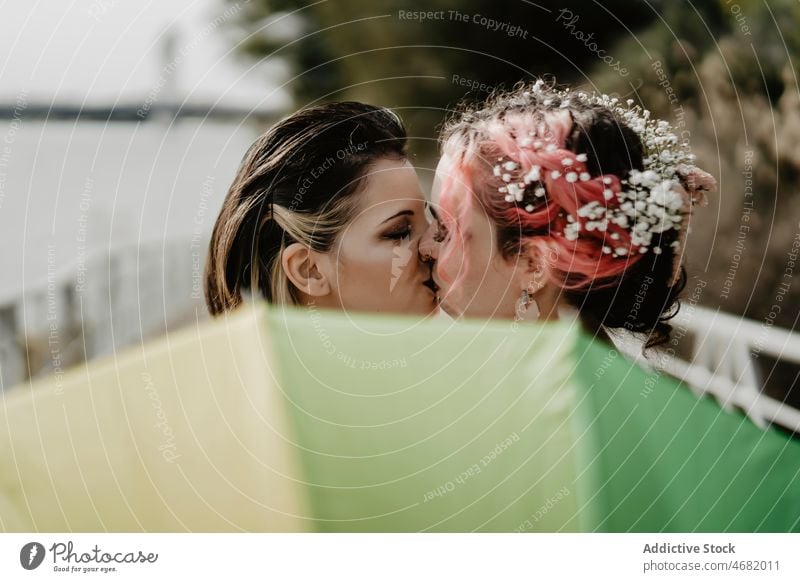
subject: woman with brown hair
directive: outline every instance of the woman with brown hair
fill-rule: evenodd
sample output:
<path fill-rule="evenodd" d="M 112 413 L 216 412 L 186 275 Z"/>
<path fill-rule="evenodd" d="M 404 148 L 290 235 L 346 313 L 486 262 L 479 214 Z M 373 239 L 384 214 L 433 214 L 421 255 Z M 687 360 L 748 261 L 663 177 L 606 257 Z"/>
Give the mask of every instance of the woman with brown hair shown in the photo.
<path fill-rule="evenodd" d="M 213 316 L 240 305 L 245 291 L 279 304 L 313 304 L 320 307 L 386 312 L 428 314 L 436 310 L 436 297 L 429 266 L 419 261 L 417 245 L 428 224 L 424 214 L 426 201 L 406 153 L 406 131 L 399 117 L 387 109 L 354 102 L 324 104 L 299 111 L 271 127 L 249 149 L 228 192 L 212 233 L 205 275 L 205 297 Z"/>

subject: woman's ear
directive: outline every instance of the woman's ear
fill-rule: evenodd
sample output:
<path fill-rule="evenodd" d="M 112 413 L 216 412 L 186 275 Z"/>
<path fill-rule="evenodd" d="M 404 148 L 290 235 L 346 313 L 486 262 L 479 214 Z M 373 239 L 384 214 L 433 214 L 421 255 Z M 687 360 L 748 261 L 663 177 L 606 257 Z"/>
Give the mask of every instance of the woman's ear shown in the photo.
<path fill-rule="evenodd" d="M 281 257 L 282 268 L 291 282 L 303 293 L 311 297 L 321 297 L 327 295 L 331 292 L 331 285 L 320 264 L 322 256 L 300 243 L 292 243 L 283 250 Z"/>
<path fill-rule="evenodd" d="M 529 297 L 533 298 L 539 311 L 538 320 L 545 320 L 558 319 L 558 306 L 561 295 L 560 287 L 552 284 L 550 279 L 552 264 L 546 257 L 536 250 L 532 249 L 525 258 L 518 271 L 517 281 L 521 292 L 525 291 Z"/>
<path fill-rule="evenodd" d="M 543 288 L 547 284 L 549 272 L 548 271 L 549 266 L 539 252 L 532 249 L 526 255 L 523 260 L 518 271 L 518 282 L 520 291 L 526 291 L 531 295 L 535 294 Z"/>

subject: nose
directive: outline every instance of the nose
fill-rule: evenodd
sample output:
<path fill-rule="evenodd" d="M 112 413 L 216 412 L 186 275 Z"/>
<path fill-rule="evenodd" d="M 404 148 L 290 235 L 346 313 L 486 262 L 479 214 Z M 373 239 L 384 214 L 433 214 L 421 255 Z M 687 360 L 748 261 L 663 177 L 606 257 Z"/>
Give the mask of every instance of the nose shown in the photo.
<path fill-rule="evenodd" d="M 439 243 L 434 240 L 437 229 L 437 225 L 435 221 L 430 224 L 422 236 L 418 245 L 420 259 L 424 262 L 432 262 L 437 260 L 438 258 Z"/>

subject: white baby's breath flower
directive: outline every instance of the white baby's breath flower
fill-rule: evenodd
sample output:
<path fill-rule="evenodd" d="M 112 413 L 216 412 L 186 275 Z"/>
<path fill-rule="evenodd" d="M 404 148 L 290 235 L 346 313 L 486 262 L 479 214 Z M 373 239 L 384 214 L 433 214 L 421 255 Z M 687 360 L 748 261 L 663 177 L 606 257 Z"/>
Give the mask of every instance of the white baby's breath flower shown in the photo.
<path fill-rule="evenodd" d="M 564 236 L 569 240 L 578 240 L 582 231 L 606 231 L 611 224 L 621 227 L 629 233 L 631 247 L 602 245 L 602 253 L 622 258 L 632 252 L 662 254 L 662 248 L 654 244 L 654 236 L 671 229 L 683 229 L 683 210 L 685 202 L 680 186 L 679 168 L 693 165 L 695 157 L 689 150 L 687 142 L 681 142 L 670 124 L 664 120 L 653 119 L 651 112 L 635 104 L 634 99 L 628 99 L 622 104 L 618 98 L 603 94 L 557 92 L 557 101 L 548 96 L 553 92 L 549 87 L 541 103 L 546 107 L 558 105 L 563 108 L 569 106 L 572 98 L 585 105 L 599 105 L 610 109 L 638 134 L 645 149 L 643 157 L 643 170 L 632 170 L 627 176 L 617 176 L 625 189 L 615 193 L 610 187 L 614 179 L 610 176 L 602 176 L 604 202 L 592 201 L 578 208 L 575 216 L 567 214 Z M 507 183 L 506 201 L 521 203 L 526 186 L 541 180 L 544 170 L 541 166 L 533 166 L 518 184 L 511 183 L 511 175 L 502 173 L 504 169 L 510 172 L 519 169 L 517 162 L 508 161 L 494 168 L 495 176 L 502 176 Z M 569 183 L 590 182 L 591 174 L 573 166 L 589 161 L 586 153 L 573 155 L 568 151 L 561 161 L 565 174 L 557 170 L 549 171 L 549 177 L 556 180 L 564 176 Z M 523 147 L 532 146 L 537 151 L 544 147 L 549 154 L 558 150 L 556 144 L 543 142 L 532 133 L 520 142 Z M 532 193 L 538 198 L 544 198 L 547 192 L 539 184 Z M 540 94 L 545 90 L 540 79 L 533 85 L 532 92 Z M 617 242 L 620 238 L 619 232 L 613 232 L 608 236 Z M 678 240 L 669 244 L 675 249 L 679 248 Z M 528 203 L 524 208 L 530 212 L 534 206 Z"/>
<path fill-rule="evenodd" d="M 541 167 L 537 165 L 533 165 L 530 171 L 523 178 L 525 183 L 529 183 L 539 181 L 541 178 Z"/>

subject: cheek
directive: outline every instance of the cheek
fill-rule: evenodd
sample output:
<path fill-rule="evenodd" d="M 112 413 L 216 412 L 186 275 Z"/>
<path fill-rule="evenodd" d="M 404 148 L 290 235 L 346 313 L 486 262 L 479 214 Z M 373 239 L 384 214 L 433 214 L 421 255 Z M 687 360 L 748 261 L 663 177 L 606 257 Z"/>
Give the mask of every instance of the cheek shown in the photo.
<path fill-rule="evenodd" d="M 384 249 L 385 245 L 373 244 L 367 244 L 367 240 L 351 249 L 352 245 L 343 245 L 338 262 L 339 275 L 338 279 L 340 284 L 343 288 L 354 289 L 386 279 L 391 261 L 391 253 Z"/>
<path fill-rule="evenodd" d="M 483 249 L 475 248 L 472 241 L 466 241 L 462 243 L 453 243 L 451 248 L 445 249 L 446 254 L 440 254 L 440 259 L 437 263 L 440 280 L 444 282 L 443 286 L 454 301 L 459 302 L 471 302 L 484 291 L 487 283 L 486 278 L 489 270 L 488 259 Z"/>
<path fill-rule="evenodd" d="M 464 268 L 463 264 L 464 256 L 463 250 L 460 245 L 449 243 L 442 243 L 438 254 L 438 258 L 435 264 L 440 281 L 447 285 L 453 284 L 460 271 Z"/>
<path fill-rule="evenodd" d="M 407 283 L 415 277 L 416 271 L 413 262 L 417 250 L 406 243 L 397 246 L 392 243 L 368 237 L 352 237 L 343 239 L 339 256 L 336 261 L 338 270 L 336 282 L 339 292 L 345 301 L 361 305 L 372 305 L 388 294 L 396 294 L 407 288 Z"/>

